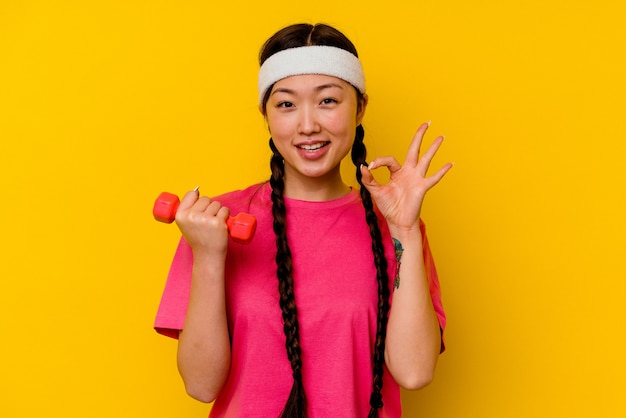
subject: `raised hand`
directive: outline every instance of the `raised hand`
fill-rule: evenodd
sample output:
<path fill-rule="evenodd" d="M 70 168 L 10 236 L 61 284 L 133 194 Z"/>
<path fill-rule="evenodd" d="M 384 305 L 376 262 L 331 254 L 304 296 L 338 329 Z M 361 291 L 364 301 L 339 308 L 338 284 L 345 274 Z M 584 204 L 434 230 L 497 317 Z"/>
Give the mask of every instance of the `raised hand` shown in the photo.
<path fill-rule="evenodd" d="M 213 252 L 223 254 L 226 252 L 228 243 L 228 230 L 226 221 L 229 215 L 229 210 L 216 201 L 211 201 L 207 196 L 201 197 L 196 189 L 185 194 L 178 208 L 176 215 L 176 223 L 186 240 L 192 248 L 195 254 L 199 251 Z"/>
<path fill-rule="evenodd" d="M 391 228 L 406 229 L 412 229 L 417 228 L 423 202 L 426 192 L 436 185 L 452 167 L 453 163 L 447 163 L 431 176 L 426 176 L 432 160 L 443 140 L 443 136 L 438 136 L 424 154 L 420 157 L 420 150 L 424 135 L 429 127 L 429 123 L 423 123 L 413 137 L 403 166 L 393 156 L 380 157 L 375 159 L 367 167 L 361 166 L 362 180 L 363 184 L 371 194 L 374 201 Z M 387 167 L 390 173 L 390 181 L 385 184 L 377 183 L 370 171 L 381 167 Z"/>

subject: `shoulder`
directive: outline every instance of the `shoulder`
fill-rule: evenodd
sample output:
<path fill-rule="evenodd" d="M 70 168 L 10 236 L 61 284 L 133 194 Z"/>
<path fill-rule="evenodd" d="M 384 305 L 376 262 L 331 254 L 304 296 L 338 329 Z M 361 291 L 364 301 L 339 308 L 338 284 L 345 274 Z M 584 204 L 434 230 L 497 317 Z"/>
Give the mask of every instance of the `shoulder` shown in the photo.
<path fill-rule="evenodd" d="M 270 190 L 269 183 L 265 182 L 264 183 L 260 183 L 249 186 L 243 189 L 232 191 L 214 197 L 211 199 L 218 201 L 223 205 L 233 210 L 246 210 L 250 208 L 254 201 L 254 204 L 270 201 Z"/>

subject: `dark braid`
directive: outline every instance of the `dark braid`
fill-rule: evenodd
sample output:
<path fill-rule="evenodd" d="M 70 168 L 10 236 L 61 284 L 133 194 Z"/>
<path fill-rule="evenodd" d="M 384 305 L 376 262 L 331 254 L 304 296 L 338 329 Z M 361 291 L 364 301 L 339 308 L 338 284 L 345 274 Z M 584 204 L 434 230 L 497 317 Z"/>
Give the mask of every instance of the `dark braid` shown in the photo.
<path fill-rule="evenodd" d="M 389 279 L 381 232 L 378 223 L 378 219 L 374 210 L 371 196 L 368 190 L 363 186 L 360 166 L 366 163 L 366 148 L 364 142 L 364 129 L 361 124 L 357 128 L 351 156 L 356 169 L 356 177 L 360 187 L 360 194 L 366 213 L 366 220 L 369 227 L 372 240 L 372 248 L 375 263 L 378 288 L 377 321 L 377 328 L 375 346 L 373 358 L 373 387 L 370 399 L 370 411 L 367 418 L 378 418 L 378 409 L 383 406 L 382 397 L 384 356 L 387 325 L 388 320 L 390 291 L 389 290 Z"/>
<path fill-rule="evenodd" d="M 288 243 L 286 228 L 286 209 L 283 195 L 284 189 L 284 165 L 283 158 L 275 147 L 272 139 L 270 139 L 270 147 L 273 153 L 270 163 L 272 173 L 270 183 L 272 190 L 271 197 L 272 201 L 273 227 L 276 237 L 277 251 L 276 255 L 277 275 L 279 284 L 280 306 L 282 313 L 288 358 L 291 365 L 294 381 L 291 391 L 280 417 L 285 418 L 306 418 L 306 398 L 302 381 L 302 369 L 301 350 L 299 336 L 299 325 L 295 301 L 293 275 L 292 255 Z"/>

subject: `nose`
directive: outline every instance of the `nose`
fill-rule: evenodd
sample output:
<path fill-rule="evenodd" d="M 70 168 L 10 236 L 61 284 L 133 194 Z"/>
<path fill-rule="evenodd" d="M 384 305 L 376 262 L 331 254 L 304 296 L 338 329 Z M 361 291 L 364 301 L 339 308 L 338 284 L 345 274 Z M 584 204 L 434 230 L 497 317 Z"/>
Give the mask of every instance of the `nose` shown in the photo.
<path fill-rule="evenodd" d="M 316 133 L 320 131 L 320 125 L 317 113 L 315 109 L 309 106 L 306 106 L 300 109 L 300 116 L 298 128 L 300 134 L 306 135 L 310 135 Z"/>

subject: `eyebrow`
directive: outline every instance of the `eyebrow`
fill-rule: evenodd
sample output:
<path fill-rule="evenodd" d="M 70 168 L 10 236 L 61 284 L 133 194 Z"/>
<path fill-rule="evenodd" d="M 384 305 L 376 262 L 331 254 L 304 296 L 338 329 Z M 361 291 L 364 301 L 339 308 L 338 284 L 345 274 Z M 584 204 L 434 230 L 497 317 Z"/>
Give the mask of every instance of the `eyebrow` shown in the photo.
<path fill-rule="evenodd" d="M 341 84 L 335 83 L 327 83 L 314 87 L 314 91 L 318 92 L 326 89 L 333 88 L 338 88 L 342 89 L 344 88 Z M 285 88 L 277 88 L 270 94 L 273 95 L 277 93 L 285 93 L 293 95 L 297 95 L 296 91 L 291 89 Z"/>

